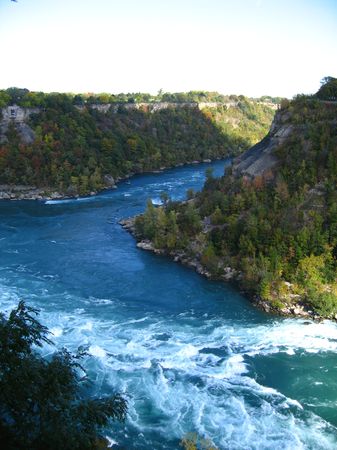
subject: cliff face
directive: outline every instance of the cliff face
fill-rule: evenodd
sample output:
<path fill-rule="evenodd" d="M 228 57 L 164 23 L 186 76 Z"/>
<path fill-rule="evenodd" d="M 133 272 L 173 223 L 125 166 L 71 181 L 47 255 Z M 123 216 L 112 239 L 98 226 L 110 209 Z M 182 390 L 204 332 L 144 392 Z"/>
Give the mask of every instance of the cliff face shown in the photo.
<path fill-rule="evenodd" d="M 163 110 L 169 109 L 184 108 L 197 109 L 201 110 L 209 108 L 216 108 L 220 107 L 231 108 L 236 108 L 240 102 L 238 101 L 228 101 L 226 102 L 148 102 L 126 103 L 119 103 L 95 104 L 77 105 L 76 108 L 81 111 L 84 111 L 88 109 L 95 109 L 101 112 L 106 113 L 110 111 L 116 114 L 120 108 L 127 110 L 143 110 L 152 113 Z M 277 105 L 269 102 L 256 102 L 257 104 L 262 105 L 274 110 L 277 110 Z"/>
<path fill-rule="evenodd" d="M 301 115 L 300 106 L 300 99 L 292 103 L 286 108 L 278 110 L 275 115 L 269 132 L 265 138 L 249 149 L 244 152 L 233 160 L 233 173 L 236 177 L 244 175 L 252 179 L 258 176 L 262 176 L 271 171 L 276 171 L 281 162 L 278 154 L 278 150 L 291 141 L 298 138 L 303 140 L 308 150 L 311 146 L 310 139 L 307 139 L 308 129 L 313 127 L 315 123 L 324 127 L 332 127 L 336 125 L 336 117 L 335 113 L 337 106 L 337 102 L 333 102 L 321 101 L 313 99 L 307 99 L 307 103 L 303 105 L 303 115 Z"/>
<path fill-rule="evenodd" d="M 288 111 L 277 111 L 276 113 L 268 135 L 261 141 L 236 158 L 233 162 L 233 171 L 236 176 L 246 175 L 252 178 L 260 176 L 276 167 L 279 161 L 278 157 L 275 154 L 275 150 L 281 145 L 290 137 L 292 133 L 296 132 L 296 128 L 293 124 L 289 123 L 291 117 Z"/>
<path fill-rule="evenodd" d="M 7 142 L 6 134 L 11 123 L 13 125 L 24 143 L 29 144 L 33 142 L 35 138 L 35 134 L 31 127 L 27 123 L 28 119 L 32 114 L 36 114 L 40 112 L 42 108 L 23 108 L 16 105 L 12 105 L 2 109 L 2 118 L 0 122 L 0 143 Z"/>

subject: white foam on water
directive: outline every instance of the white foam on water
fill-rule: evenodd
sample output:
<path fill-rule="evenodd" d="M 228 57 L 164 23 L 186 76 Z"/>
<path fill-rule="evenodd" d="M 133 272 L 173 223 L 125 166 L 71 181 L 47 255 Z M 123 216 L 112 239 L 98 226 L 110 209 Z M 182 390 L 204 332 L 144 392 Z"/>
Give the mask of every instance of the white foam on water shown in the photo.
<path fill-rule="evenodd" d="M 53 327 L 48 330 L 52 333 L 53 337 L 60 337 L 62 335 L 63 331 L 64 330 L 60 327 Z"/>
<path fill-rule="evenodd" d="M 105 358 L 107 354 L 105 350 L 98 345 L 91 345 L 89 348 L 89 353 L 94 356 L 101 358 Z"/>
<path fill-rule="evenodd" d="M 127 379 L 120 383 L 121 388 L 136 394 L 130 405 L 131 422 L 137 429 L 150 432 L 153 428 L 144 418 L 142 411 L 142 397 L 149 399 L 158 413 L 165 411 L 165 417 L 162 424 L 155 427 L 158 431 L 178 438 L 193 428 L 203 435 L 211 437 L 218 436 L 218 444 L 226 448 L 254 448 L 258 449 L 277 448 L 293 449 L 300 448 L 308 448 L 308 442 L 316 448 L 334 448 L 335 440 L 327 433 L 328 425 L 312 413 L 309 420 L 317 425 L 313 428 L 308 428 L 308 419 L 297 417 L 304 408 L 299 402 L 285 397 L 274 389 L 259 385 L 256 381 L 244 375 L 247 371 L 241 355 L 234 354 L 222 363 L 221 358 L 211 355 L 211 362 L 219 364 L 220 372 L 217 367 L 208 366 L 210 354 L 199 354 L 200 346 L 190 344 L 182 345 L 184 330 L 175 330 L 175 340 L 153 342 L 149 337 L 148 330 L 132 330 L 132 340 L 125 345 L 120 345 L 118 349 L 126 359 L 120 366 L 108 358 L 105 362 L 109 367 L 122 370 Z M 259 399 L 260 405 L 257 409 L 246 402 L 245 395 L 252 395 Z M 150 330 L 159 332 L 163 324 L 158 324 Z M 134 369 L 128 371 L 127 354 Z M 199 378 L 196 385 L 188 380 L 192 377 Z M 118 383 L 117 377 L 111 376 L 112 385 Z M 151 365 L 147 364 L 151 355 L 156 357 Z M 198 339 L 208 339 L 199 334 Z"/>
<path fill-rule="evenodd" d="M 160 206 L 163 205 L 163 201 L 159 198 L 158 197 L 156 198 L 152 198 L 151 200 L 152 204 L 156 206 Z"/>
<path fill-rule="evenodd" d="M 48 200 L 43 203 L 46 205 L 51 205 L 64 204 L 73 203 L 77 200 L 75 199 L 65 199 L 63 200 Z"/>
<path fill-rule="evenodd" d="M 293 356 L 291 355 L 295 355 L 295 353 L 294 349 L 288 349 L 284 351 L 287 353 L 287 354 Z"/>
<path fill-rule="evenodd" d="M 93 321 L 88 321 L 79 326 L 79 330 L 83 330 L 92 331 L 93 329 Z"/>
<path fill-rule="evenodd" d="M 90 302 L 93 303 L 97 304 L 98 305 L 103 305 L 101 306 L 113 304 L 113 300 L 109 299 L 100 299 L 90 298 Z"/>
<path fill-rule="evenodd" d="M 97 197 L 98 196 L 94 196 L 90 197 L 82 197 L 67 199 L 51 200 L 47 200 L 43 203 L 46 205 L 51 205 L 66 204 L 82 202 L 86 202 L 95 200 Z"/>
<path fill-rule="evenodd" d="M 328 352 L 332 352 L 337 353 L 337 324 L 328 320 L 323 323 L 312 323 L 309 325 L 303 325 L 303 321 L 295 319 L 284 319 L 271 324 L 262 325 L 250 327 L 244 326 L 233 329 L 229 334 L 229 328 L 220 326 L 213 330 L 213 337 L 216 343 L 221 339 L 226 341 L 229 339 L 238 346 L 242 346 L 244 352 L 250 355 L 262 354 L 266 355 L 280 352 L 284 352 L 292 355 L 297 351 L 304 351 L 309 353 Z"/>
<path fill-rule="evenodd" d="M 232 378 L 236 376 L 242 375 L 248 371 L 242 355 L 237 354 L 232 356 L 227 360 L 225 362 L 222 367 L 223 367 L 223 371 L 219 372 L 213 371 L 214 372 L 208 375 L 212 378 L 223 379 L 228 379 Z"/>
<path fill-rule="evenodd" d="M 133 319 L 123 322 L 119 324 L 120 326 L 129 325 L 130 325 L 143 322 L 147 321 L 150 318 L 148 317 L 142 317 L 144 318 L 137 319 Z"/>
<path fill-rule="evenodd" d="M 249 376 L 244 355 L 266 355 L 283 352 L 293 355 L 297 352 L 337 352 L 337 326 L 333 323 L 302 325 L 301 321 L 288 319 L 260 325 L 225 324 L 205 316 L 198 327 L 187 325 L 188 314 L 162 318 L 147 313 L 142 317 L 126 320 L 126 315 L 120 315 L 120 306 L 109 319 L 102 315 L 94 317 L 88 314 L 85 306 L 68 312 L 56 311 L 50 312 L 42 311 L 40 320 L 54 332 L 52 339 L 58 348 L 66 347 L 73 351 L 80 345 L 88 345 L 90 355 L 84 362 L 84 367 L 95 373 L 95 386 L 104 393 L 107 385 L 129 395 L 129 415 L 126 427 L 149 436 L 154 432 L 163 436 L 163 443 L 168 437 L 179 439 L 188 432 L 195 431 L 202 436 L 209 438 L 221 449 L 245 450 L 298 449 L 336 449 L 336 430 L 319 417 L 307 410 L 297 400 L 286 397 L 275 389 L 260 384 Z M 0 286 L 1 310 L 13 308 L 22 294 L 15 289 L 9 290 Z M 95 299 L 90 299 L 88 306 L 95 304 Z M 71 297 L 66 301 L 71 304 Z"/>
<path fill-rule="evenodd" d="M 110 448 L 116 445 L 118 445 L 118 442 L 109 436 L 107 435 L 105 436 L 104 436 L 108 442 L 108 448 Z"/>
<path fill-rule="evenodd" d="M 176 357 L 181 358 L 179 357 L 186 358 L 190 358 L 196 356 L 198 353 L 198 349 L 194 346 L 191 344 L 186 344 L 188 345 L 184 345 L 182 349 L 177 352 Z"/>

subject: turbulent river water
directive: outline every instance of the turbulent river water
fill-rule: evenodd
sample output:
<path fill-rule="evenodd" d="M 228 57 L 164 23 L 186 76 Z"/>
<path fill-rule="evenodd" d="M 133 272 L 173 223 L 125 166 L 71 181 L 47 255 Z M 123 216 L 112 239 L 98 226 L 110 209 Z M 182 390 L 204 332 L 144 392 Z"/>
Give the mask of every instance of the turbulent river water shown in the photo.
<path fill-rule="evenodd" d="M 144 210 L 147 198 L 157 199 L 164 190 L 174 199 L 184 199 L 187 188 L 200 189 L 204 181 L 206 167 L 213 166 L 216 175 L 221 175 L 227 162 L 219 161 L 212 164 L 191 165 L 157 174 L 137 176 L 120 184 L 118 189 L 86 199 L 48 202 L 0 202 L 0 292 L 1 310 L 8 311 L 21 299 L 41 309 L 40 320 L 51 329 L 56 346 L 75 350 L 79 345 L 88 344 L 90 354 L 83 363 L 94 381 L 93 392 L 98 395 L 109 393 L 113 388 L 127 395 L 129 410 L 126 424 L 115 424 L 107 433 L 115 443 L 113 448 L 140 449 L 178 449 L 181 438 L 187 433 L 194 432 L 213 441 L 219 449 L 333 449 L 337 447 L 337 325 L 331 322 L 314 323 L 299 319 L 285 319 L 267 315 L 257 310 L 234 289 L 223 283 L 208 281 L 191 270 L 162 257 L 137 249 L 133 238 L 119 226 L 119 220 L 136 214 Z M 54 350 L 46 346 L 43 351 L 47 353 Z"/>

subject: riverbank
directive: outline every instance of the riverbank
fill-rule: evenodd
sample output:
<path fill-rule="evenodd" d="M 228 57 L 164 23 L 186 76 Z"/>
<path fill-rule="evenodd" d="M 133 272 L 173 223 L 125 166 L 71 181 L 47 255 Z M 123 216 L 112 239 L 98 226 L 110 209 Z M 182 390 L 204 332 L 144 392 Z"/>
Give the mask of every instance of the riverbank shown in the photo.
<path fill-rule="evenodd" d="M 177 262 L 195 270 L 199 274 L 210 280 L 216 280 L 226 282 L 233 285 L 257 308 L 269 314 L 273 314 L 288 317 L 292 317 L 305 318 L 319 322 L 326 319 L 317 313 L 298 296 L 294 299 L 294 295 L 289 292 L 288 295 L 290 301 L 289 304 L 280 300 L 274 304 L 263 299 L 258 295 L 242 287 L 242 273 L 228 266 L 222 268 L 222 275 L 216 276 L 211 273 L 202 263 L 197 255 L 190 255 L 181 250 L 167 251 L 163 249 L 159 249 L 154 246 L 153 242 L 147 239 L 142 239 L 137 233 L 135 226 L 136 217 L 120 220 L 119 224 L 135 238 L 137 242 L 136 246 L 141 249 L 146 251 L 150 251 L 158 255 L 166 256 Z M 331 320 L 337 320 L 337 316 L 327 318 Z M 291 289 L 291 284 L 286 282 L 285 285 Z"/>
<path fill-rule="evenodd" d="M 67 198 L 66 194 L 59 192 L 48 187 L 38 188 L 34 186 L 16 185 L 0 185 L 0 200 L 53 200 Z"/>
<path fill-rule="evenodd" d="M 55 200 L 62 200 L 80 198 L 81 196 L 76 193 L 60 192 L 51 187 L 43 187 L 39 188 L 34 186 L 14 185 L 0 185 L 0 200 L 11 200 L 15 201 L 24 200 L 44 201 Z M 84 196 L 92 196 L 97 195 L 100 191 L 91 191 Z M 113 185 L 105 188 L 101 191 L 115 188 L 118 186 Z"/>
<path fill-rule="evenodd" d="M 73 199 L 90 196 L 94 196 L 104 191 L 117 188 L 119 183 L 129 179 L 136 175 L 140 175 L 148 173 L 156 174 L 161 173 L 165 170 L 181 167 L 188 165 L 194 165 L 206 163 L 211 163 L 212 159 L 205 159 L 201 161 L 195 160 L 184 163 L 186 164 L 180 163 L 170 167 L 162 167 L 146 172 L 132 172 L 124 176 L 118 177 L 115 179 L 110 175 L 106 175 L 105 178 L 106 186 L 99 190 L 87 192 L 83 195 L 79 194 L 70 187 L 64 192 L 61 191 L 54 187 L 48 186 L 40 187 L 25 185 L 20 185 L 0 184 L 0 200 L 11 200 L 15 201 L 22 200 L 36 200 L 40 201 L 59 200 Z M 220 160 L 223 158 L 215 158 L 214 161 Z"/>

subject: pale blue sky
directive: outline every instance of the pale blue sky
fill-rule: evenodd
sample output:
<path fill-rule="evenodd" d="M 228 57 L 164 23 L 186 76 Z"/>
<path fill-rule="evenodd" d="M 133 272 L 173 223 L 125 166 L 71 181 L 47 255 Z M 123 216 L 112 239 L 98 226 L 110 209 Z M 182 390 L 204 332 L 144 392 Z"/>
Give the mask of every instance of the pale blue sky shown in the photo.
<path fill-rule="evenodd" d="M 337 76 L 337 0 L 101 0 L 20 0 L 16 3 L 6 0 L 0 0 L 0 35 L 1 55 L 0 88 L 13 86 L 26 87 L 31 90 L 86 92 L 157 92 L 161 87 L 164 91 L 215 90 L 225 94 L 242 94 L 250 96 L 275 95 L 291 97 L 298 93 L 311 93 L 317 91 L 321 77 L 326 75 Z"/>

